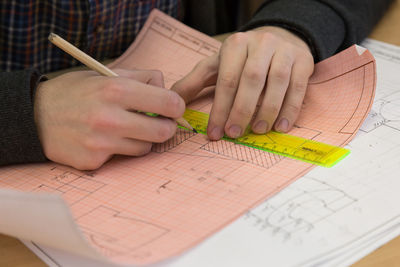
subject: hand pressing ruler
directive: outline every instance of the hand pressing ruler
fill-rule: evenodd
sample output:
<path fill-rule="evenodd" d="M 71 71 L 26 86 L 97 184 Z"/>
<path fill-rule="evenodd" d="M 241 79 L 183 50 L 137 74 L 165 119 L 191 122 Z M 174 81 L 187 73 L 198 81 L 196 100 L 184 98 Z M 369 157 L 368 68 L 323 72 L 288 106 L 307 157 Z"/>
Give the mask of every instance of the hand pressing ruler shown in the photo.
<path fill-rule="evenodd" d="M 248 133 L 241 137 L 234 139 L 224 136 L 222 139 L 227 141 L 261 150 L 273 153 L 325 167 L 331 167 L 339 162 L 350 153 L 350 150 L 343 148 L 307 139 L 300 137 L 272 131 L 262 135 L 252 133 Z M 209 116 L 209 114 L 194 110 L 186 109 L 184 116 L 183 116 L 197 132 L 206 135 Z"/>

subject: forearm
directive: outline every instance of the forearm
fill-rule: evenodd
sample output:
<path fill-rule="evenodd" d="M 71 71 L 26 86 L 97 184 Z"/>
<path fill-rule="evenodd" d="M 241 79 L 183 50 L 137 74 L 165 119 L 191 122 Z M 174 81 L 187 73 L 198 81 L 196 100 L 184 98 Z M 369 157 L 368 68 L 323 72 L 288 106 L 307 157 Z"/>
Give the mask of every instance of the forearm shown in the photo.
<path fill-rule="evenodd" d="M 0 165 L 5 165 L 17 163 L 22 163 L 41 162 L 46 161 L 37 133 L 33 112 L 33 97 L 35 92 L 35 88 L 40 76 L 35 70 L 26 70 L 15 72 L 6 72 L 0 73 L 0 152 Z"/>
<path fill-rule="evenodd" d="M 251 21 L 244 26 L 241 30 L 246 30 L 260 26 L 271 25 L 279 26 L 287 29 L 297 34 L 305 40 L 310 47 L 316 62 L 322 60 L 347 47 L 355 43 L 359 43 L 370 33 L 374 26 L 384 13 L 393 0 L 269 0 L 262 5 Z"/>

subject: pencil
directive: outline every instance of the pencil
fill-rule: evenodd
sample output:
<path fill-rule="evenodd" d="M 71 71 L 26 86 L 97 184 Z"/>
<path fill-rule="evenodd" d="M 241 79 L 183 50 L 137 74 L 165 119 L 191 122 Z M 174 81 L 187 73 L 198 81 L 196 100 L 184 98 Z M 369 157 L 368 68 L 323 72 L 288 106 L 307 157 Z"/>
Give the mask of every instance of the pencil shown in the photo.
<path fill-rule="evenodd" d="M 73 45 L 56 34 L 50 33 L 48 38 L 50 41 L 52 43 L 76 59 L 85 65 L 89 68 L 105 76 L 112 77 L 118 77 L 118 75 L 110 69 L 85 53 Z M 175 120 L 179 125 L 196 132 L 194 128 L 183 118 L 179 118 Z"/>

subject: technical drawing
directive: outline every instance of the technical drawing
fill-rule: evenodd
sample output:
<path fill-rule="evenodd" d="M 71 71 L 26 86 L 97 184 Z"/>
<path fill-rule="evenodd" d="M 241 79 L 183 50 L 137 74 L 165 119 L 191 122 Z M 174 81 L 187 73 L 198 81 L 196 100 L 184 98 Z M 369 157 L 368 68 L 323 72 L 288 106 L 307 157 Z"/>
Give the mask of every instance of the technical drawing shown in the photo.
<path fill-rule="evenodd" d="M 218 141 L 208 141 L 203 145 L 199 148 L 214 154 L 232 159 L 249 163 L 262 167 L 269 169 L 286 157 L 265 151 L 248 147 L 243 145 L 237 144 L 223 140 Z M 182 129 L 178 129 L 176 135 L 169 140 L 163 143 L 153 145 L 152 151 L 158 153 L 162 153 L 167 152 L 177 147 L 184 142 L 198 134 Z"/>
<path fill-rule="evenodd" d="M 179 128 L 174 136 L 166 142 L 153 145 L 152 150 L 154 152 L 158 153 L 162 153 L 170 150 L 178 146 L 190 138 L 196 135 L 197 134 L 192 131 L 181 129 Z"/>
<path fill-rule="evenodd" d="M 79 174 L 75 172 L 71 171 L 65 171 L 58 167 L 54 167 L 51 171 L 56 173 L 53 178 L 52 178 L 41 184 L 32 190 L 34 192 L 40 192 L 57 193 L 62 195 L 64 199 L 68 201 L 72 205 L 77 203 L 91 194 L 95 192 L 107 184 L 91 179 L 92 177 L 85 175 Z"/>
<path fill-rule="evenodd" d="M 250 163 L 269 169 L 270 168 L 285 158 L 285 157 L 280 155 L 252 148 L 246 146 L 233 143 L 228 141 L 220 140 L 221 141 L 209 142 L 201 147 L 201 149 L 220 155 L 233 159 Z"/>
<path fill-rule="evenodd" d="M 94 176 L 65 167 L 55 167 L 51 162 L 33 167 L 5 167 L 1 175 L 5 177 L 0 183 L 10 187 L 23 187 L 30 191 L 49 191 L 61 194 L 71 208 L 72 215 L 90 243 L 101 250 L 103 254 L 122 264 L 147 264 L 156 262 L 181 253 L 220 229 L 264 199 L 277 193 L 313 168 L 311 164 L 286 158 L 263 151 L 224 141 L 210 142 L 206 136 L 179 129 L 177 135 L 166 143 L 155 145 L 152 153 L 144 157 L 116 157 L 99 169 Z M 363 57 L 351 49 L 318 66 L 311 86 L 307 92 L 303 113 L 298 121 L 300 136 L 338 145 L 347 144 L 368 112 L 374 89 L 375 76 L 373 63 L 365 52 Z M 268 228 L 279 234 L 284 233 L 286 237 L 302 231 L 310 231 L 316 223 L 330 216 L 356 200 L 333 186 L 311 179 L 310 183 L 318 185 L 318 190 L 307 188 L 297 188 L 289 199 L 275 198 L 260 210 L 247 214 L 260 227 Z M 149 23 L 144 28 L 145 32 L 139 35 L 134 44 L 116 67 L 169 70 L 176 73 L 165 86 L 170 87 L 171 81 L 190 70 L 204 55 L 199 52 L 204 46 L 196 41 L 203 35 L 193 33 L 193 38 L 189 37 L 190 29 L 182 29 L 176 36 L 171 23 L 160 23 L 153 27 L 164 32 L 162 36 L 154 30 L 149 30 Z M 207 112 L 211 111 L 212 99 L 207 97 L 196 110 Z M 203 38 L 206 42 L 217 45 L 216 41 Z"/>
<path fill-rule="evenodd" d="M 376 101 L 364 124 L 363 125 L 360 130 L 368 133 L 382 126 L 386 126 L 394 129 L 400 131 L 400 93 L 398 92 Z"/>
<path fill-rule="evenodd" d="M 254 164 L 255 165 L 266 168 L 270 168 L 286 157 L 268 152 L 233 143 L 228 141 L 221 140 L 219 141 L 208 141 L 203 145 L 199 148 L 209 152 L 215 153 L 214 154 L 236 160 Z M 178 129 L 176 135 L 169 140 L 163 143 L 153 145 L 152 151 L 158 153 L 163 153 L 171 150 L 198 134 L 191 131 L 186 130 L 182 129 Z"/>
<path fill-rule="evenodd" d="M 169 230 L 161 226 L 156 225 L 152 223 L 126 215 L 122 215 L 121 212 L 101 205 L 86 214 L 78 218 L 77 221 L 81 226 L 88 240 L 92 241 L 101 252 L 110 257 L 123 254 L 131 254 L 143 246 L 156 240 L 169 232 Z M 93 223 L 95 220 L 97 227 L 95 231 L 91 226 Z M 119 229 L 118 233 L 109 230 L 115 227 Z M 98 221 L 101 216 L 102 220 Z"/>
<path fill-rule="evenodd" d="M 357 200 L 342 190 L 327 183 L 311 177 L 305 176 L 299 186 L 295 186 L 285 189 L 284 193 L 272 198 L 255 209 L 246 213 L 246 219 L 251 221 L 251 224 L 259 228 L 260 230 L 269 229 L 274 233 L 283 235 L 284 239 L 289 239 L 292 235 L 298 232 L 308 232 L 312 230 L 318 222 L 324 220 L 328 217 L 352 204 Z M 282 196 L 288 196 L 284 199 Z"/>

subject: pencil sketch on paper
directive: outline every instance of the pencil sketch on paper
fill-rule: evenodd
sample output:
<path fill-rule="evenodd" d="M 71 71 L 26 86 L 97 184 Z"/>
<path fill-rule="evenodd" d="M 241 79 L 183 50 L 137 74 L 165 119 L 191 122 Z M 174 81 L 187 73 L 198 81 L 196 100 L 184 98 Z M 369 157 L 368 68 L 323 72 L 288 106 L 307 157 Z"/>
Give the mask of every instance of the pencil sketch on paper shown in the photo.
<path fill-rule="evenodd" d="M 374 104 L 368 118 L 360 130 L 368 133 L 382 126 L 389 127 L 395 130 L 400 131 L 400 92 L 395 92 L 381 99 L 377 99 Z"/>
<path fill-rule="evenodd" d="M 358 198 L 354 198 L 343 190 L 324 181 L 308 176 L 304 176 L 300 185 L 287 188 L 282 195 L 276 196 L 265 202 L 255 209 L 246 213 L 244 220 L 248 221 L 252 226 L 257 228 L 261 231 L 270 231 L 273 236 L 281 236 L 283 241 L 287 241 L 295 235 L 302 232 L 309 232 L 313 230 L 318 222 L 325 220 L 330 216 L 356 202 Z"/>
<path fill-rule="evenodd" d="M 77 222 L 81 225 L 83 232 L 90 241 L 105 255 L 109 257 L 114 257 L 121 254 L 131 254 L 136 258 L 144 256 L 142 251 L 140 255 L 134 252 L 148 243 L 154 242 L 157 239 L 168 233 L 170 230 L 162 226 L 140 219 L 128 215 L 123 215 L 122 212 L 102 205 L 99 205 L 85 214 L 77 218 Z M 86 226 L 86 224 L 90 225 L 93 221 L 100 217 L 103 219 L 97 222 L 99 228 L 95 229 Z M 140 238 L 127 241 L 124 237 L 126 235 L 132 235 Z M 118 233 L 111 231 L 109 231 L 115 227 L 119 229 Z"/>
<path fill-rule="evenodd" d="M 173 260 L 169 266 L 218 266 L 222 265 L 237 266 L 249 265 L 259 266 L 268 261 L 271 265 L 294 266 L 347 266 L 381 245 L 399 233 L 399 226 L 398 189 L 399 149 L 398 129 L 392 127 L 400 118 L 396 93 L 399 84 L 397 73 L 399 66 L 384 68 L 382 63 L 379 73 L 377 104 L 373 108 L 367 120 L 362 127 L 363 134 L 348 146 L 352 148 L 352 155 L 347 162 L 325 172 L 318 168 L 307 174 L 300 179 L 247 213 L 201 246 Z M 176 187 L 177 180 L 163 176 L 158 186 L 152 189 L 159 195 L 171 196 Z M 124 248 L 115 251 L 112 242 L 123 245 L 123 240 L 113 240 L 111 233 L 93 239 L 107 239 L 108 243 L 100 244 L 109 251 L 103 251 L 107 255 L 115 255 Z M 103 212 L 117 217 L 124 216 L 121 208 L 115 209 L 103 206 L 98 206 L 90 210 L 100 218 Z M 180 137 L 157 152 L 153 151 L 159 156 L 177 157 L 175 142 L 181 143 Z M 224 178 L 214 173 L 201 170 L 201 175 L 196 177 L 198 182 L 203 182 L 210 178 L 224 184 Z M 51 250 L 42 249 L 32 242 L 34 247 L 47 254 L 57 264 L 54 259 L 63 263 L 62 257 L 54 256 Z M 199 148 L 202 144 L 191 134 L 186 143 L 196 144 L 196 151 L 202 152 Z M 228 162 L 230 151 L 227 156 L 217 155 L 221 148 L 213 148 L 218 153 L 211 153 L 208 157 L 219 157 Z M 149 251 L 144 251 L 140 254 L 136 253 L 135 257 L 141 259 L 150 257 Z M 188 169 L 191 173 L 190 177 L 195 178 L 194 172 L 199 174 L 199 166 Z M 379 87 L 382 80 L 392 84 L 392 88 Z M 154 229 L 154 237 L 163 238 L 159 229 Z M 391 77 L 383 78 L 379 76 L 392 70 Z M 388 196 L 393 197 L 392 206 L 388 200 Z M 128 215 L 127 218 L 136 220 L 136 216 Z M 132 249 L 138 251 L 142 243 Z M 170 165 L 162 168 L 171 171 Z M 285 257 L 289 251 L 292 257 Z M 239 252 L 232 255 L 231 251 Z M 251 164 L 257 168 L 261 166 Z"/>
<path fill-rule="evenodd" d="M 66 199 L 71 206 L 78 203 L 89 196 L 107 185 L 101 181 L 93 180 L 91 175 L 82 174 L 82 173 L 78 171 L 68 170 L 61 167 L 54 166 L 50 170 L 52 177 L 49 179 L 43 179 L 41 183 L 30 191 L 35 192 L 48 192 L 46 193 L 56 192 L 62 195 L 64 199 Z"/>
<path fill-rule="evenodd" d="M 3 168 L 0 173 L 0 186 L 27 191 L 45 191 L 61 194 L 69 205 L 74 219 L 92 245 L 118 263 L 135 264 L 153 263 L 181 253 L 203 240 L 246 212 L 255 205 L 278 192 L 313 168 L 310 164 L 224 141 L 210 142 L 206 136 L 179 129 L 174 138 L 163 144 L 155 145 L 151 154 L 138 158 L 116 157 L 94 173 L 84 173 L 51 163 L 28 166 L 15 166 Z M 375 67 L 373 57 L 368 53 L 359 54 L 353 47 L 332 58 L 318 64 L 309 84 L 302 113 L 292 134 L 338 146 L 346 144 L 355 134 L 370 109 L 375 89 Z M 201 59 L 218 51 L 220 43 L 177 22 L 158 11 L 153 12 L 134 44 L 110 67 L 150 69 L 159 69 L 164 73 L 174 72 L 165 79 L 167 87 L 192 69 Z M 352 202 L 354 198 L 327 184 L 320 183 L 321 192 L 329 192 L 329 198 L 317 191 L 309 190 L 305 196 L 298 196 L 288 201 L 269 206 L 259 217 L 268 218 L 266 226 L 277 230 L 278 222 L 282 223 L 279 232 L 291 234 L 311 229 L 314 224 Z M 209 113 L 212 105 L 212 98 L 203 98 L 193 103 L 190 108 Z M 312 213 L 298 217 L 298 211 L 307 209 L 308 204 L 318 208 L 316 214 Z M 288 217 L 282 217 L 280 210 L 291 210 Z M 315 185 L 319 181 L 309 180 Z"/>

